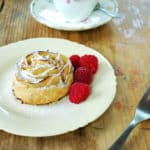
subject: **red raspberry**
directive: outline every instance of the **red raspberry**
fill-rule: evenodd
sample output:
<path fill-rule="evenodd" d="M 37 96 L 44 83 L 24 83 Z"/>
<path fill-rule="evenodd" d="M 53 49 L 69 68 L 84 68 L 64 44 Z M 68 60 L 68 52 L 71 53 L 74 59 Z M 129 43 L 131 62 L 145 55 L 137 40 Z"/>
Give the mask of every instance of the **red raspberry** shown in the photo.
<path fill-rule="evenodd" d="M 73 66 L 74 66 L 75 69 L 79 67 L 80 56 L 76 55 L 72 55 L 70 58 L 71 61 Z"/>
<path fill-rule="evenodd" d="M 93 74 L 92 73 L 90 69 L 86 67 L 80 67 L 78 68 L 77 68 L 75 72 L 74 77 L 75 82 L 80 82 L 84 83 L 89 84 L 91 83 Z"/>
<path fill-rule="evenodd" d="M 90 92 L 90 88 L 88 84 L 77 82 L 75 82 L 75 83 L 71 85 L 69 96 L 70 103 L 71 102 L 77 104 L 81 103 L 82 102 L 89 96 Z"/>
<path fill-rule="evenodd" d="M 90 69 L 93 74 L 95 74 L 97 72 L 98 68 L 98 60 L 96 56 L 92 55 L 85 55 L 81 57 L 80 60 L 80 66 L 84 66 Z"/>

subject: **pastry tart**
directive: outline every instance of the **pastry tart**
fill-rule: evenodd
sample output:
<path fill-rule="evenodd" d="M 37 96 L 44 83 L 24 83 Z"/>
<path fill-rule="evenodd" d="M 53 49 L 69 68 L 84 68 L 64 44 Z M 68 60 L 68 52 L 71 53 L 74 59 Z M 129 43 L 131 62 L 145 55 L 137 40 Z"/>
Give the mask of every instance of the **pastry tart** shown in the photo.
<path fill-rule="evenodd" d="M 13 89 L 15 97 L 20 100 L 24 103 L 31 104 L 45 104 L 56 101 L 65 96 L 68 92 L 71 84 L 73 80 L 73 67 L 69 59 L 65 56 L 61 54 L 47 51 L 36 51 L 20 59 L 17 63 L 17 70 L 14 77 L 13 82 Z"/>

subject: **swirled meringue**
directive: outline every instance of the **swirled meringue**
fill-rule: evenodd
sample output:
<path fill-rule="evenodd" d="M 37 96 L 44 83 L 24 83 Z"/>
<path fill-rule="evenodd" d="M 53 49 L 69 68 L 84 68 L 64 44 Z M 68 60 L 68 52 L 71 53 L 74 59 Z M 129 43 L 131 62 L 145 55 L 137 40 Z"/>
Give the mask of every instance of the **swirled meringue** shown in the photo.
<path fill-rule="evenodd" d="M 69 58 L 59 53 L 55 53 L 47 51 L 36 51 L 23 57 L 18 61 L 16 65 L 17 67 L 13 86 L 14 90 L 14 94 L 15 94 L 17 98 L 21 99 L 23 102 L 27 103 L 40 104 L 44 104 L 53 101 L 55 101 L 64 96 L 68 92 L 70 85 L 73 80 L 73 68 Z M 43 97 L 42 93 L 44 93 Z M 40 97 L 40 101 L 39 103 L 39 99 Z M 54 92 L 57 91 L 56 93 Z"/>

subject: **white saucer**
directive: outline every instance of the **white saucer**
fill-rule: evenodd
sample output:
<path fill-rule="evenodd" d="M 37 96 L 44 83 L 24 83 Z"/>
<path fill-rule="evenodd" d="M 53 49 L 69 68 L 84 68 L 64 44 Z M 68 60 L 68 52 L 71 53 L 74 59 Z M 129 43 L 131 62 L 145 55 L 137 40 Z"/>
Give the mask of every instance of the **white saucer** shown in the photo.
<path fill-rule="evenodd" d="M 53 38 L 37 38 L 35 39 L 30 39 L 7 45 L 7 46 L 0 47 L 0 59 L 1 57 L 0 69 L 1 70 L 0 77 L 0 129 L 17 135 L 30 136 L 34 137 L 51 136 L 61 134 L 71 131 L 75 130 L 88 124 L 96 119 L 102 115 L 108 108 L 112 102 L 116 92 L 116 78 L 112 67 L 106 58 L 105 58 L 98 52 L 90 48 L 83 45 L 66 40 Z M 69 57 L 74 54 L 82 55 L 87 54 L 92 54 L 98 57 L 100 66 L 92 82 L 91 87 L 91 93 L 87 100 L 82 103 L 77 105 L 69 102 L 68 96 L 64 97 L 59 101 L 51 104 L 34 106 L 32 105 L 23 104 L 15 98 L 12 92 L 12 81 L 14 74 L 14 67 L 17 60 L 21 57 L 35 50 L 46 50 L 48 49 L 53 52 L 58 52 L 63 54 Z"/>
<path fill-rule="evenodd" d="M 94 10 L 87 20 L 81 22 L 73 23 L 66 21 L 62 15 L 56 10 L 53 4 L 52 0 L 33 0 L 30 7 L 31 15 L 39 22 L 49 27 L 56 29 L 70 31 L 78 31 L 91 29 L 105 24 L 111 20 L 112 18 L 105 13 L 99 10 Z M 98 0 L 100 1 L 100 5 L 107 10 L 108 10 L 113 13 L 117 13 L 118 11 L 118 5 L 116 1 L 117 0 Z"/>

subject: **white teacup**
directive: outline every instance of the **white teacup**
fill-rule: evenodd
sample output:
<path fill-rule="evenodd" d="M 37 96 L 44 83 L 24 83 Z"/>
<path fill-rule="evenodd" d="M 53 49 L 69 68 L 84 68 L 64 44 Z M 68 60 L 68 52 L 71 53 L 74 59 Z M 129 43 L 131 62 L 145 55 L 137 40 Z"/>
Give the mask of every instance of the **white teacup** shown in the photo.
<path fill-rule="evenodd" d="M 57 10 L 62 14 L 67 21 L 70 21 L 77 22 L 85 20 L 92 12 L 98 2 L 98 0 L 53 0 L 54 5 Z"/>

